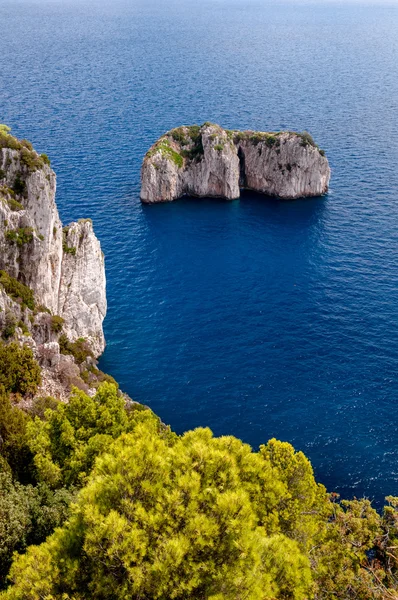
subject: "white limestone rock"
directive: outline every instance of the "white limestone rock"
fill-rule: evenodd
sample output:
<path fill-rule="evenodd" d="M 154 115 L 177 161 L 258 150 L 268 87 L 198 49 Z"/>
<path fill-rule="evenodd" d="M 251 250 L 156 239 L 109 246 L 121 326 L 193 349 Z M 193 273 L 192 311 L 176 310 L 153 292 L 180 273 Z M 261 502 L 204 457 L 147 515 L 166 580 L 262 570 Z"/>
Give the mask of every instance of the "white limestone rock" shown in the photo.
<path fill-rule="evenodd" d="M 232 199 L 239 197 L 239 161 L 236 148 L 230 135 L 217 125 L 205 124 L 200 128 L 196 126 L 190 127 L 182 127 L 165 134 L 149 151 L 144 160 L 142 168 L 142 177 L 141 200 L 146 203 L 169 201 L 179 198 L 185 195 L 203 197 L 218 197 Z"/>
<path fill-rule="evenodd" d="M 291 199 L 321 195 L 327 192 L 330 178 L 330 170 L 327 158 L 307 133 L 299 134 L 292 132 L 269 133 L 248 131 L 242 132 L 225 130 L 217 125 L 207 124 L 201 126 L 181 127 L 170 131 L 163 136 L 153 145 L 144 158 L 141 173 L 141 200 L 145 203 L 152 203 L 175 200 L 185 195 L 203 197 L 220 197 L 228 200 L 240 197 L 240 189 L 248 189 L 285 199 Z"/>
<path fill-rule="evenodd" d="M 327 192 L 330 178 L 330 170 L 327 159 L 313 142 L 311 137 L 289 132 L 283 132 L 278 135 L 270 134 L 254 134 L 240 136 L 239 131 L 235 137 L 242 168 L 240 184 L 241 188 L 255 191 L 285 199 L 292 199 L 315 196 L 319 196 Z"/>
<path fill-rule="evenodd" d="M 45 306 L 52 315 L 58 315 L 65 319 L 64 331 L 72 342 L 79 338 L 85 338 L 92 353 L 97 357 L 104 351 L 105 343 L 102 325 L 106 312 L 105 272 L 104 261 L 99 242 L 95 235 L 90 220 L 73 223 L 63 231 L 55 201 L 56 177 L 48 163 L 25 145 L 16 149 L 0 146 L 0 268 L 33 290 L 36 304 Z M 42 319 L 36 317 L 35 327 L 31 329 L 32 336 L 40 344 L 54 341 L 51 331 L 50 315 L 43 313 Z M 21 315 L 17 303 L 4 299 L 4 290 L 0 290 L 0 307 L 10 311 L 14 309 L 18 319 Z M 14 306 L 10 308 L 4 305 L 11 302 Z M 19 142 L 13 138 L 15 145 L 20 146 Z"/>
<path fill-rule="evenodd" d="M 64 248 L 73 249 L 72 253 L 64 251 L 61 270 L 61 278 L 58 297 L 58 312 L 65 320 L 64 330 L 68 338 L 73 341 L 79 338 L 86 338 L 95 357 L 101 355 L 105 347 L 105 342 L 102 325 L 107 310 L 105 270 L 104 259 L 99 242 L 94 233 L 91 220 L 82 220 L 77 223 L 73 223 L 64 230 Z"/>

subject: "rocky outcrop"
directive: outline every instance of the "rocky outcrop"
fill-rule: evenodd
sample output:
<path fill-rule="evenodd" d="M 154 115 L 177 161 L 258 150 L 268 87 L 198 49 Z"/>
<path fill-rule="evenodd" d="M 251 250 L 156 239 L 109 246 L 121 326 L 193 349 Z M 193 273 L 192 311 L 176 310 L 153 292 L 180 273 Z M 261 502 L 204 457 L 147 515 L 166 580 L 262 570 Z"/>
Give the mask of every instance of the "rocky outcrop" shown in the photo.
<path fill-rule="evenodd" d="M 43 367 L 50 369 L 73 361 L 73 351 L 84 346 L 84 352 L 92 361 L 104 351 L 105 343 L 102 325 L 106 312 L 105 272 L 104 261 L 99 242 L 94 233 L 91 220 L 82 220 L 63 229 L 55 202 L 56 176 L 50 167 L 48 158 L 35 152 L 29 142 L 16 140 L 4 127 L 0 129 L 0 335 L 5 339 L 16 338 L 31 345 Z M 64 356 L 60 350 L 60 336 L 63 346 Z M 71 356 L 66 356 L 69 347 Z"/>
<path fill-rule="evenodd" d="M 91 220 L 81 220 L 63 229 L 64 247 L 58 296 L 58 312 L 64 319 L 68 338 L 72 340 L 83 338 L 87 341 L 94 356 L 99 356 L 105 348 L 105 342 L 102 325 L 107 310 L 105 272 L 104 259 L 99 242 L 94 233 Z"/>
<path fill-rule="evenodd" d="M 203 197 L 218 197 L 228 199 L 239 198 L 241 189 L 247 189 L 286 199 L 323 195 L 327 192 L 330 178 L 330 169 L 327 159 L 308 133 L 299 134 L 294 132 L 269 133 L 248 131 L 244 132 L 225 130 L 217 125 L 207 123 L 202 126 L 180 127 L 165 134 L 151 147 L 144 159 L 141 172 L 141 200 L 145 203 L 151 203 L 175 200 L 185 195 Z"/>

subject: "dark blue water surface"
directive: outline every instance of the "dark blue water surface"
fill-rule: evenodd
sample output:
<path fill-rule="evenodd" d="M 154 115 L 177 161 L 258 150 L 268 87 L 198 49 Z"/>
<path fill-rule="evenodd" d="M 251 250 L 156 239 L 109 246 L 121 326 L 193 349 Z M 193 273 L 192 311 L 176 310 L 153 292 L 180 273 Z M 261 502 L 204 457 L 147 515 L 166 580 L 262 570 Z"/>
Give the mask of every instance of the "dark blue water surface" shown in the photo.
<path fill-rule="evenodd" d="M 133 398 L 150 406 L 178 432 L 203 424 L 218 434 L 235 434 L 255 447 L 274 436 L 292 443 L 308 455 L 321 482 L 347 496 L 365 494 L 379 501 L 386 493 L 398 494 L 398 6 L 320 3 L 306 5 L 248 0 L 187 0 L 37 1 L 0 0 L 0 121 L 11 125 L 16 135 L 30 139 L 40 151 L 47 152 L 58 175 L 58 204 L 63 221 L 91 216 L 106 256 L 109 310 L 105 325 L 108 346 L 100 366 L 113 375 Z M 171 127 L 210 120 L 231 128 L 310 130 L 329 158 L 334 175 L 328 197 L 286 203 L 247 193 L 240 201 L 188 200 L 143 208 L 139 201 L 139 170 L 143 154 L 158 136 Z"/>

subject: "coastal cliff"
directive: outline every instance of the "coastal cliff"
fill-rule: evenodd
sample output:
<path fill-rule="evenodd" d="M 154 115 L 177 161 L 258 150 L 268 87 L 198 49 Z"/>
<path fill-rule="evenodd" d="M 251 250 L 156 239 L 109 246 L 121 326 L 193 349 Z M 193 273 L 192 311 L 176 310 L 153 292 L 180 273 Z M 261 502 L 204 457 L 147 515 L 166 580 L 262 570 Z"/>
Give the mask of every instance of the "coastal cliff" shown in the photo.
<path fill-rule="evenodd" d="M 327 159 L 308 133 L 283 132 L 271 133 L 248 131 L 242 132 L 223 129 L 217 125 L 206 123 L 201 126 L 184 126 L 171 130 L 161 137 L 150 149 L 144 158 L 141 173 L 141 199 L 145 204 L 175 200 L 183 196 L 214 197 L 229 199 L 239 198 L 241 188 L 287 199 L 294 199 L 302 197 L 318 196 L 327 192 L 330 178 L 330 169 Z"/>
<path fill-rule="evenodd" d="M 78 345 L 82 346 L 87 357 L 94 359 L 106 348 L 102 325 L 107 309 L 104 259 L 90 220 L 82 220 L 63 228 L 55 202 L 56 178 L 46 155 L 38 155 L 27 140 L 20 141 L 10 135 L 8 128 L 0 126 L 0 333 L 3 339 L 18 339 L 31 346 L 37 359 L 44 368 L 53 369 L 53 373 L 49 373 L 49 379 L 59 380 L 57 371 L 65 371 L 62 365 L 68 362 L 67 369 L 79 377 L 79 368 L 74 369 L 72 352 L 68 355 L 67 346 Z M 58 394 L 50 385 L 52 394 Z"/>

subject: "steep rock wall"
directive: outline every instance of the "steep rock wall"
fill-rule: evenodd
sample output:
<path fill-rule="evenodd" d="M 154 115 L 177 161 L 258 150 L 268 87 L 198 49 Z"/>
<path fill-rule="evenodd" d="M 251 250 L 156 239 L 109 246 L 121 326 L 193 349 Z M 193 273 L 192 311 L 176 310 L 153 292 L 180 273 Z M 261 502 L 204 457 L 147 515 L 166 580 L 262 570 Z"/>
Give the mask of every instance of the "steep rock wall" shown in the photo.
<path fill-rule="evenodd" d="M 142 167 L 142 181 L 141 198 L 143 202 L 156 202 L 173 200 L 184 195 L 197 196 L 221 197 L 231 199 L 239 197 L 239 161 L 236 149 L 232 140 L 228 135 L 226 131 L 215 125 L 205 125 L 201 127 L 182 127 L 163 136 L 149 151 Z"/>
<path fill-rule="evenodd" d="M 64 319 L 63 331 L 71 342 L 84 337 L 88 347 L 94 356 L 99 356 L 104 351 L 105 343 L 102 325 L 106 312 L 105 272 L 104 260 L 90 221 L 81 221 L 63 229 L 55 202 L 56 178 L 46 159 L 36 154 L 28 142 L 21 141 L 3 133 L 0 137 L 0 268 L 33 290 L 37 305 Z M 41 327 L 34 327 L 31 332 L 33 337 L 38 336 L 38 343 L 54 342 L 50 335 L 44 340 Z"/>
<path fill-rule="evenodd" d="M 144 159 L 141 172 L 141 200 L 145 203 L 152 203 L 175 200 L 185 195 L 204 197 L 220 197 L 228 200 L 240 197 L 240 189 L 248 189 L 286 199 L 321 195 L 327 192 L 330 178 L 330 169 L 327 159 L 308 133 L 300 134 L 292 132 L 269 133 L 248 131 L 244 132 L 225 130 L 217 125 L 205 124 L 201 126 L 180 127 L 165 134 L 151 147 Z"/>

